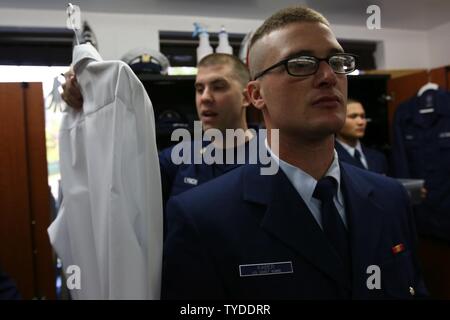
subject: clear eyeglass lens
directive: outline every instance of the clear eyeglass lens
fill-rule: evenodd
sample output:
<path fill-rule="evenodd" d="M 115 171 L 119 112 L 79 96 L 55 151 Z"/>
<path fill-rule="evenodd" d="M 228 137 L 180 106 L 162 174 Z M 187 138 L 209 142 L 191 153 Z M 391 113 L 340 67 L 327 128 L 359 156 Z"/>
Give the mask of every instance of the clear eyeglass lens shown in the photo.
<path fill-rule="evenodd" d="M 315 59 L 308 57 L 300 57 L 289 60 L 287 63 L 287 66 L 290 73 L 294 75 L 307 75 L 315 72 L 317 62 Z"/>
<path fill-rule="evenodd" d="M 348 73 L 354 71 L 355 67 L 355 60 L 353 56 L 339 55 L 335 56 L 333 56 L 329 59 L 329 63 L 333 70 L 337 73 Z"/>

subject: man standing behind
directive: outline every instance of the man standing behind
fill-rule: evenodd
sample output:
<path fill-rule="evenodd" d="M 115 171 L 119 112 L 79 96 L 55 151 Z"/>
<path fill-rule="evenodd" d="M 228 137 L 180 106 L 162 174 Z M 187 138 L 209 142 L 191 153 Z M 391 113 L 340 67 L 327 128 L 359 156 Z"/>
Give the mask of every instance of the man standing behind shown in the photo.
<path fill-rule="evenodd" d="M 364 109 L 361 102 L 353 99 L 348 99 L 347 104 L 347 112 L 345 124 L 337 134 L 335 148 L 338 154 L 340 160 L 351 164 L 363 169 L 367 169 L 371 171 L 386 175 L 388 172 L 388 166 L 386 158 L 382 153 L 373 149 L 363 146 L 360 141 L 364 136 L 367 124 L 367 121 Z"/>
<path fill-rule="evenodd" d="M 416 236 L 407 194 L 404 188 L 395 180 L 340 162 L 334 150 L 334 136 L 344 124 L 347 92 L 347 74 L 356 69 L 353 55 L 344 52 L 323 16 L 312 9 L 295 6 L 279 11 L 266 20 L 255 33 L 250 44 L 249 61 L 252 78 L 247 87 L 253 105 L 262 111 L 268 132 L 267 149 L 274 161 L 278 162 L 281 170 L 272 175 L 261 175 L 261 165 L 247 164 L 191 190 L 170 199 L 167 205 L 168 232 L 164 250 L 162 297 L 172 299 L 355 299 L 411 298 L 426 295 L 417 259 Z M 274 129 L 279 129 L 279 141 L 270 137 Z"/>
<path fill-rule="evenodd" d="M 247 131 L 246 110 L 250 103 L 246 88 L 247 83 L 250 79 L 249 71 L 245 64 L 236 57 L 228 54 L 216 53 L 205 56 L 198 64 L 198 70 L 195 82 L 196 110 L 204 131 L 211 129 L 218 129 L 225 138 L 227 129 Z M 191 151 L 191 162 L 184 164 L 174 164 L 172 157 L 173 146 L 160 152 L 159 158 L 160 162 L 164 197 L 165 203 L 168 198 L 190 189 L 232 170 L 239 166 L 236 160 L 237 151 L 245 152 L 245 162 L 248 163 L 248 141 L 237 141 L 235 145 L 228 146 L 224 138 L 223 144 L 213 140 L 214 147 L 222 149 L 225 155 L 225 149 L 235 147 L 235 160 L 228 164 L 224 159 L 223 163 L 216 163 L 208 164 L 203 161 L 199 164 L 194 163 L 195 152 L 203 152 L 205 148 L 197 149 L 193 141 L 189 142 L 187 146 Z M 202 147 L 206 147 L 210 142 L 204 142 Z M 236 141 L 229 141 L 231 144 Z"/>

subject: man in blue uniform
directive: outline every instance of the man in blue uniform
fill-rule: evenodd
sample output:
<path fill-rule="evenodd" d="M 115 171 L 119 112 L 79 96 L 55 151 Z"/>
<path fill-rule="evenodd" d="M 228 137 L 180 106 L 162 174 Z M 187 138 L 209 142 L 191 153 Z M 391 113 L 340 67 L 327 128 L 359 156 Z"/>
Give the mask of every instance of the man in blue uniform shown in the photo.
<path fill-rule="evenodd" d="M 205 57 L 199 62 L 195 85 L 197 113 L 205 131 L 209 129 L 219 129 L 225 138 L 226 129 L 235 129 L 247 130 L 246 109 L 250 104 L 246 89 L 246 85 L 250 79 L 248 68 L 237 58 L 231 55 L 223 54 L 212 54 Z M 174 147 L 163 150 L 160 154 L 160 160 L 163 188 L 165 199 L 185 191 L 221 175 L 239 166 L 236 159 L 228 164 L 225 158 L 221 163 L 206 164 L 203 160 L 199 165 L 194 163 L 195 153 L 203 153 L 209 142 L 204 142 L 196 148 L 194 142 L 189 142 L 187 147 L 191 149 L 191 162 L 186 164 L 174 164 L 171 154 Z M 248 140 L 235 148 L 235 154 L 240 151 L 245 153 L 245 162 L 248 161 Z M 216 144 L 215 147 L 225 149 L 230 146 Z"/>
<path fill-rule="evenodd" d="M 170 199 L 167 205 L 168 233 L 164 250 L 162 297 L 169 299 L 270 299 L 409 298 L 426 295 L 426 290 L 419 270 L 416 251 L 416 237 L 407 194 L 404 188 L 394 180 L 338 161 L 338 157 L 334 150 L 334 136 L 344 124 L 347 90 L 347 74 L 356 68 L 353 55 L 344 53 L 331 30 L 328 21 L 316 11 L 303 7 L 291 7 L 278 12 L 266 20 L 255 33 L 250 44 L 249 63 L 252 78 L 247 87 L 253 105 L 262 111 L 268 132 L 267 151 L 281 168 L 275 175 L 261 175 L 261 165 L 247 164 L 202 185 Z M 279 140 L 270 138 L 273 129 L 279 129 Z"/>
<path fill-rule="evenodd" d="M 247 130 L 246 109 L 250 104 L 246 89 L 246 85 L 250 79 L 248 68 L 235 56 L 224 54 L 210 54 L 202 59 L 198 65 L 198 71 L 195 84 L 197 113 L 204 129 L 219 129 L 225 137 L 225 129 L 238 129 Z M 171 197 L 201 184 L 225 173 L 241 165 L 236 159 L 230 163 L 225 162 L 209 164 L 203 163 L 194 163 L 195 153 L 203 153 L 209 142 L 203 142 L 198 149 L 193 142 L 183 142 L 191 151 L 191 162 L 183 164 L 175 164 L 172 158 L 173 146 L 162 151 L 159 155 L 164 203 Z M 70 106 L 76 109 L 82 109 L 83 99 L 75 77 L 72 72 L 67 72 L 66 77 L 66 82 L 63 86 L 62 98 Z M 236 146 L 235 153 L 241 152 L 245 153 L 244 163 L 248 160 L 248 141 L 253 137 L 249 136 L 247 141 Z M 228 147 L 214 142 L 214 147 L 226 149 Z"/>
<path fill-rule="evenodd" d="M 388 172 L 388 166 L 386 158 L 382 153 L 376 150 L 363 146 L 359 140 L 364 137 L 367 123 L 365 112 L 361 102 L 352 99 L 348 99 L 347 104 L 347 113 L 345 123 L 341 130 L 337 133 L 336 138 L 335 148 L 341 161 L 349 163 L 362 169 L 367 169 L 371 171 L 386 175 Z"/>

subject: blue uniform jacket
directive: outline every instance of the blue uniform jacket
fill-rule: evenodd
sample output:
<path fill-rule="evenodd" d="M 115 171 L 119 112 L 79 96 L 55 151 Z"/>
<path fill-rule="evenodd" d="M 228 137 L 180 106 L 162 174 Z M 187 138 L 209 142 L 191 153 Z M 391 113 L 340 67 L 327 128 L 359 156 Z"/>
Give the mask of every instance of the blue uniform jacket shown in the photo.
<path fill-rule="evenodd" d="M 162 298 L 167 299 L 325 299 L 348 298 L 363 299 L 396 298 L 404 299 L 427 295 L 418 264 L 415 228 L 405 189 L 393 179 L 391 179 L 341 162 L 342 182 L 350 231 L 352 259 L 351 282 L 345 276 L 345 272 L 321 229 L 294 188 L 281 169 L 274 175 L 260 175 L 260 165 L 245 165 L 192 190 L 171 198 L 167 208 L 169 233 L 165 243 L 163 263 Z M 380 289 L 369 289 L 367 283 L 373 266 L 380 268 Z"/>
<path fill-rule="evenodd" d="M 401 178 L 409 178 L 424 179 L 427 196 L 421 208 L 418 223 L 429 224 L 430 233 L 450 239 L 450 93 L 442 90 L 430 90 L 418 97 L 414 97 L 398 106 L 394 120 L 394 134 L 393 157 L 395 176 Z M 423 109 L 427 110 L 431 107 L 435 110 L 431 112 L 421 113 Z"/>
<path fill-rule="evenodd" d="M 383 174 L 388 174 L 388 165 L 387 160 L 384 154 L 376 150 L 361 145 L 364 155 L 367 161 L 368 166 L 368 170 L 378 173 Z M 350 155 L 348 151 L 337 142 L 335 142 L 335 148 L 338 154 L 339 160 L 351 164 L 355 166 L 360 167 L 360 166 L 356 161 L 354 157 Z"/>
<path fill-rule="evenodd" d="M 194 144 L 194 140 L 189 142 L 181 142 L 185 148 L 190 148 L 191 152 L 190 156 L 191 160 L 190 163 L 182 164 L 175 164 L 171 158 L 171 153 L 175 146 L 170 147 L 163 150 L 159 153 L 159 157 L 164 203 L 171 197 L 202 184 L 238 167 L 243 164 L 235 162 L 227 165 L 224 160 L 222 164 L 214 163 L 209 165 L 203 161 L 200 163 L 194 163 L 195 157 L 194 153 L 200 154 L 202 149 L 207 146 L 210 142 L 201 142 L 198 146 Z M 248 143 L 244 144 L 245 154 L 244 163 L 248 163 Z M 180 156 L 182 156 L 184 152 L 180 152 Z M 177 146 L 181 146 L 179 143 Z"/>

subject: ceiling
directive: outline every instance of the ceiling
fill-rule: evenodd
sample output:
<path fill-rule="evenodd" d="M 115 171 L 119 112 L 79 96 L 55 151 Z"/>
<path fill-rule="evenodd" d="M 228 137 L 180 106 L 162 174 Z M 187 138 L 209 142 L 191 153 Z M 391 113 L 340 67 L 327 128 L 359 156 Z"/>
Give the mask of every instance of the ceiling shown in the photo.
<path fill-rule="evenodd" d="M 321 12 L 334 24 L 365 26 L 367 17 L 366 8 L 373 3 L 381 7 L 381 27 L 414 30 L 428 30 L 440 25 L 450 22 L 450 0 L 319 0 L 305 0 L 299 1 L 279 0 L 188 0 L 79 0 L 72 3 L 81 6 L 82 11 L 113 13 L 127 13 L 150 14 L 178 15 L 220 17 L 247 19 L 263 19 L 280 8 L 293 4 L 305 4 Z M 59 0 L 0 0 L 0 8 L 34 9 L 49 10 L 64 10 L 67 2 Z"/>

